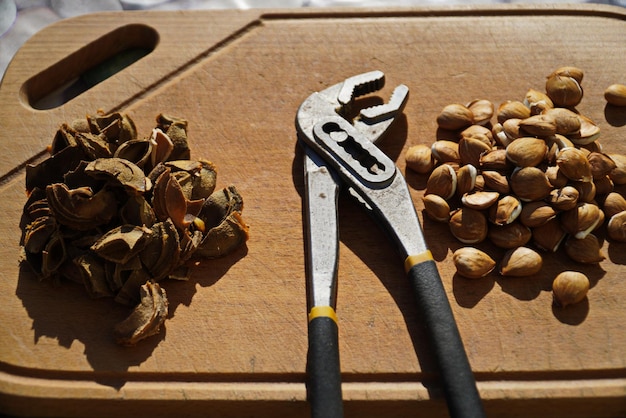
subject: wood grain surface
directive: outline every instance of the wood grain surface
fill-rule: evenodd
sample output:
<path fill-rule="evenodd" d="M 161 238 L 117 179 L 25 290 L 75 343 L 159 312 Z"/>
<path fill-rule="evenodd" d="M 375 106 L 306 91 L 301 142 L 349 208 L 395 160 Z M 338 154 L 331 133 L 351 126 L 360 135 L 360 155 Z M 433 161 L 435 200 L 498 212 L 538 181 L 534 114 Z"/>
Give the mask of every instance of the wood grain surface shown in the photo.
<path fill-rule="evenodd" d="M 543 89 L 547 73 L 566 64 L 583 68 L 585 96 L 578 110 L 600 124 L 605 151 L 626 153 L 626 114 L 606 108 L 602 93 L 609 84 L 626 82 L 626 13 L 617 7 L 579 6 L 365 10 L 136 12 L 89 15 L 62 21 L 39 32 L 17 53 L 0 86 L 1 193 L 0 278 L 0 410 L 12 415 L 51 416 L 244 416 L 307 416 L 305 377 L 307 338 L 302 212 L 302 154 L 296 143 L 294 120 L 298 105 L 309 95 L 354 74 L 379 69 L 387 75 L 387 84 L 379 96 L 385 100 L 398 83 L 409 85 L 411 95 L 403 115 L 380 145 L 405 173 L 420 217 L 426 177 L 405 171 L 403 154 L 410 145 L 435 141 L 436 115 L 446 104 L 486 97 L 495 103 L 522 98 L 529 88 Z M 206 157 L 218 166 L 218 186 L 235 184 L 245 199 L 244 217 L 251 229 L 248 246 L 222 259 L 198 262 L 188 282 L 164 282 L 170 301 L 170 316 L 162 333 L 131 348 L 117 347 L 110 336 L 113 325 L 128 314 L 128 309 L 105 299 L 91 300 L 78 285 L 41 283 L 18 264 L 19 219 L 24 201 L 24 165 L 43 159 L 58 125 L 101 109 L 126 111 L 134 118 L 141 135 L 148 135 L 159 112 L 188 118 L 192 157 Z M 607 260 L 593 266 L 574 264 L 561 251 L 545 257 L 543 270 L 533 278 L 503 278 L 495 274 L 472 281 L 455 276 L 450 254 L 458 247 L 445 226 L 423 219 L 424 233 L 438 265 L 489 416 L 552 417 L 624 416 L 626 412 L 626 284 L 625 280 L 626 245 L 602 241 Z M 433 371 L 432 357 L 398 256 L 381 230 L 348 197 L 340 197 L 339 337 L 347 416 L 445 416 L 446 411 Z M 61 106 L 46 110 L 32 109 L 32 100 L 67 81 L 129 37 L 157 45 L 149 55 Z M 558 272 L 568 269 L 584 271 L 593 282 L 587 301 L 564 310 L 552 309 L 551 280 Z M 139 39 L 156 31 L 157 39 Z M 114 32 L 121 27 L 132 28 L 131 32 Z"/>

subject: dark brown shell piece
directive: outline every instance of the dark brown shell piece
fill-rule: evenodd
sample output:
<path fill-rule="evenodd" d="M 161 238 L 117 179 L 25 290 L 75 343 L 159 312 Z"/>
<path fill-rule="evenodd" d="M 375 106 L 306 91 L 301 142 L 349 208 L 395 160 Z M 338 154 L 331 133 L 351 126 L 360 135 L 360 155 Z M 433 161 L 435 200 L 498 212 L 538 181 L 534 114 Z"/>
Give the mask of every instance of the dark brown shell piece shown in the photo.
<path fill-rule="evenodd" d="M 108 223 L 117 212 L 117 203 L 113 194 L 104 188 L 94 195 L 90 188 L 70 189 L 63 183 L 57 183 L 51 185 L 46 188 L 46 193 L 49 206 L 54 215 L 57 222 L 64 225 L 80 231 L 88 230 L 100 225 Z"/>
<path fill-rule="evenodd" d="M 248 227 L 241 215 L 241 211 L 243 208 L 243 200 L 234 186 L 229 187 L 213 193 L 206 201 L 201 212 L 198 216 L 204 222 L 207 232 L 200 246 L 196 251 L 197 254 L 208 258 L 215 258 L 223 256 L 231 252 L 246 242 L 249 238 Z"/>
<path fill-rule="evenodd" d="M 126 277 L 122 287 L 115 296 L 115 302 L 125 305 L 130 306 L 137 304 L 140 299 L 140 289 L 147 281 L 151 280 L 151 275 L 143 268 L 129 271 L 127 278 Z"/>
<path fill-rule="evenodd" d="M 204 223 L 207 230 L 217 226 L 231 213 L 235 211 L 241 212 L 243 209 L 243 199 L 234 185 L 228 187 L 214 192 L 205 202 L 198 216 Z"/>
<path fill-rule="evenodd" d="M 187 200 L 184 195 L 180 186 L 176 179 L 170 176 L 168 179 L 166 186 L 164 190 L 164 194 L 159 196 L 159 198 L 163 199 L 165 208 L 168 216 L 178 228 L 183 229 L 189 225 L 197 213 L 187 216 L 187 211 L 188 207 Z"/>
<path fill-rule="evenodd" d="M 57 225 L 53 217 L 46 216 L 42 216 L 26 226 L 24 234 L 23 243 L 25 250 L 32 253 L 39 253 L 43 251 L 52 235 L 57 229 Z"/>
<path fill-rule="evenodd" d="M 33 205 L 38 205 L 43 203 L 43 206 L 47 207 L 47 202 L 45 188 L 36 188 L 28 193 L 28 197 L 26 201 L 23 206 L 22 217 L 24 221 L 19 224 L 22 228 L 27 224 L 32 221 L 36 218 L 44 215 L 33 215 L 31 207 Z M 46 213 L 47 216 L 50 213 Z"/>
<path fill-rule="evenodd" d="M 84 187 L 89 187 L 94 190 L 98 190 L 102 188 L 105 182 L 101 180 L 98 180 L 89 175 L 85 173 L 85 169 L 89 163 L 89 161 L 81 161 L 74 170 L 68 171 L 63 177 L 63 183 L 71 189 L 79 188 Z"/>
<path fill-rule="evenodd" d="M 90 160 L 101 158 L 108 158 L 112 156 L 112 153 L 109 145 L 103 135 L 99 135 L 88 133 L 77 133 L 75 138 L 80 147 L 81 147 Z"/>
<path fill-rule="evenodd" d="M 185 196 L 182 188 L 174 176 L 172 176 L 168 166 L 158 178 L 154 187 L 152 201 L 156 218 L 162 221 L 170 218 L 176 226 L 181 229 L 186 229 L 190 225 L 201 210 L 203 202 L 202 200 L 194 201 L 189 201 Z"/>
<path fill-rule="evenodd" d="M 168 218 L 167 209 L 165 203 L 165 191 L 168 183 L 171 177 L 171 170 L 163 165 L 164 169 L 160 173 L 156 180 L 152 189 L 152 206 L 157 220 L 162 221 L 166 220 Z"/>
<path fill-rule="evenodd" d="M 55 274 L 61 265 L 65 262 L 67 254 L 63 238 L 59 233 L 55 233 L 50 238 L 42 252 L 42 263 L 41 272 L 44 278 L 46 277 L 50 277 Z"/>
<path fill-rule="evenodd" d="M 104 259 L 119 264 L 124 264 L 141 252 L 146 245 L 148 236 L 153 233 L 149 228 L 130 225 L 123 225 L 115 228 L 106 233 L 91 246 L 91 250 Z"/>
<path fill-rule="evenodd" d="M 85 253 L 73 259 L 73 263 L 78 267 L 83 280 L 83 283 L 88 293 L 92 298 L 107 297 L 114 296 L 108 285 L 106 274 L 105 265 L 103 261 L 93 253 Z"/>
<path fill-rule="evenodd" d="M 239 212 L 233 212 L 226 217 L 219 225 L 211 229 L 207 234 L 201 245 L 196 251 L 197 254 L 207 258 L 218 258 L 230 253 L 245 243 L 249 238 L 248 227 Z"/>
<path fill-rule="evenodd" d="M 162 162 L 167 161 L 171 154 L 174 149 L 174 144 L 167 134 L 165 134 L 160 128 L 155 128 L 152 132 L 151 136 L 149 140 L 152 146 L 150 160 L 152 168 L 153 167 Z"/>
<path fill-rule="evenodd" d="M 151 157 L 153 149 L 153 145 L 151 141 L 143 139 L 136 139 L 125 142 L 118 147 L 113 155 L 114 157 L 124 159 L 130 161 L 139 167 L 143 169 L 147 164 L 151 164 Z M 154 165 L 148 165 L 151 167 Z"/>
<path fill-rule="evenodd" d="M 170 160 L 186 160 L 190 159 L 190 150 L 188 145 L 187 132 L 187 121 L 184 119 L 163 114 L 159 114 L 157 117 L 157 128 L 161 129 L 170 139 L 173 144 L 173 149 L 169 157 Z"/>
<path fill-rule="evenodd" d="M 85 172 L 89 175 L 97 179 L 104 179 L 109 181 L 114 184 L 123 186 L 124 188 L 132 193 L 143 193 L 150 189 L 150 185 L 143 171 L 136 165 L 128 160 L 112 157 L 114 158 L 100 158 L 90 162 L 85 168 Z"/>
<path fill-rule="evenodd" d="M 116 325 L 114 331 L 115 338 L 118 344 L 130 346 L 135 345 L 138 341 L 158 333 L 168 314 L 168 303 L 166 291 L 156 283 L 149 281 L 141 286 L 140 291 L 140 302 L 126 319 Z"/>
<path fill-rule="evenodd" d="M 124 223 L 134 225 L 151 227 L 157 220 L 151 205 L 146 200 L 143 195 L 131 195 L 120 210 L 120 217 Z"/>
<path fill-rule="evenodd" d="M 59 128 L 55 134 L 50 149 L 51 154 L 54 155 L 64 149 L 68 147 L 77 147 L 78 143 L 75 138 L 75 137 L 78 132 L 68 125 L 64 123 Z"/>
<path fill-rule="evenodd" d="M 176 175 L 182 172 L 189 174 L 183 177 L 187 181 L 191 183 L 191 193 L 185 196 L 190 200 L 205 199 L 209 197 L 215 190 L 217 178 L 217 170 L 214 164 L 205 160 L 200 159 L 196 161 L 187 160 L 168 161 L 165 165 L 171 168 L 173 174 Z M 179 180 L 182 186 L 184 184 Z"/>
<path fill-rule="evenodd" d="M 78 166 L 81 161 L 89 159 L 80 147 L 67 147 L 56 153 L 40 163 L 35 165 L 30 164 L 26 166 L 26 187 L 27 191 L 31 191 L 36 188 L 45 189 L 47 185 L 54 183 L 59 183 L 63 181 L 63 177 L 66 172 L 73 170 Z"/>
<path fill-rule="evenodd" d="M 151 227 L 152 233 L 144 249 L 140 255 L 141 261 L 154 280 L 158 281 L 168 276 L 171 271 L 179 264 L 180 256 L 180 241 L 178 233 L 172 221 L 168 219 L 164 222 L 159 222 Z"/>
<path fill-rule="evenodd" d="M 184 263 L 190 259 L 202 243 L 203 237 L 202 231 L 198 230 L 192 232 L 188 229 L 185 229 L 180 237 L 180 264 Z"/>
<path fill-rule="evenodd" d="M 99 114 L 94 116 L 88 115 L 87 118 L 87 123 L 92 134 L 102 134 L 110 144 L 120 144 L 127 141 L 132 140 L 137 138 L 137 131 L 133 120 L 128 115 L 118 112 L 114 112 L 109 114 Z"/>

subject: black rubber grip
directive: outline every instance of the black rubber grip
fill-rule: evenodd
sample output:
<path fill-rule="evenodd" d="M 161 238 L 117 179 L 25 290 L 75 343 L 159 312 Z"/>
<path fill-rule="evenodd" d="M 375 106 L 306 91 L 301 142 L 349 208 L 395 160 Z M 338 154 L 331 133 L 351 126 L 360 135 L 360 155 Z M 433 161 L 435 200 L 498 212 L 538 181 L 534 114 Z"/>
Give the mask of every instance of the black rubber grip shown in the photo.
<path fill-rule="evenodd" d="M 426 260 L 413 265 L 408 272 L 408 277 L 417 299 L 417 304 L 420 311 L 421 317 L 428 329 L 430 340 L 438 365 L 440 377 L 450 416 L 454 418 L 460 417 L 467 418 L 485 416 L 483 406 L 477 389 L 475 380 L 448 300 L 434 260 Z"/>
<path fill-rule="evenodd" d="M 307 366 L 308 379 L 307 386 L 307 393 L 311 408 L 311 418 L 343 418 L 343 406 L 342 399 L 338 341 L 338 328 L 336 323 L 332 318 L 325 316 L 318 316 L 308 322 L 308 332 L 309 340 Z"/>

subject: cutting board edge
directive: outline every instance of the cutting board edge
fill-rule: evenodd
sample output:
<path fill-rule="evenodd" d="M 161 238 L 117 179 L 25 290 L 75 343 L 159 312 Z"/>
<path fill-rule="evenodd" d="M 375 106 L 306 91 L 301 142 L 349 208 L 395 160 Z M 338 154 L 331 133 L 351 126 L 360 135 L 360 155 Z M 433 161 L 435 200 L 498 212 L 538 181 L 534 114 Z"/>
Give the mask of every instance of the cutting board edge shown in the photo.
<path fill-rule="evenodd" d="M 67 417 L 82 416 L 102 416 L 113 413 L 120 417 L 133 416 L 139 408 L 160 405 L 157 416 L 171 412 L 180 411 L 181 407 L 192 416 L 201 414 L 205 417 L 208 410 L 220 411 L 223 405 L 228 404 L 227 412 L 235 416 L 251 407 L 255 412 L 255 416 L 271 416 L 277 412 L 290 413 L 307 409 L 305 384 L 294 382 L 180 382 L 130 381 L 119 387 L 108 386 L 101 383 L 71 380 L 43 379 L 13 375 L 0 371 L 0 405 L 4 412 L 20 416 L 45 416 L 50 409 Z M 517 402 L 524 403 L 524 416 L 547 416 L 556 417 L 555 412 L 570 410 L 573 403 L 580 403 L 583 409 L 577 408 L 578 413 L 591 413 L 597 417 L 612 417 L 626 412 L 626 378 L 615 379 L 520 381 L 482 381 L 477 384 L 488 415 L 506 411 L 505 405 Z M 386 408 L 386 404 L 402 405 L 410 410 L 430 410 L 437 414 L 445 414 L 445 405 L 436 390 L 430 391 L 420 382 L 343 382 L 343 394 L 347 412 L 352 408 Z M 93 415 L 97 405 L 97 414 Z"/>

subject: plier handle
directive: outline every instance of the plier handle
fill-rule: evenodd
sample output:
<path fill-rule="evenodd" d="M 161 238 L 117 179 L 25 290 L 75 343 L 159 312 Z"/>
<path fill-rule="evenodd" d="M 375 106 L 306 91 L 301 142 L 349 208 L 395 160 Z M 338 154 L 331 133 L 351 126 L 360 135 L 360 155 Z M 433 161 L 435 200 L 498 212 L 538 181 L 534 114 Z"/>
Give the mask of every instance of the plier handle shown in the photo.
<path fill-rule="evenodd" d="M 380 90 L 385 84 L 384 74 L 378 70 L 351 77 L 322 91 L 314 93 L 303 102 L 297 112 L 296 125 L 299 141 L 304 148 L 305 192 L 304 204 L 307 235 L 307 286 L 309 347 L 307 364 L 308 382 L 307 388 L 313 418 L 343 417 L 336 308 L 338 255 L 337 198 L 339 188 L 345 187 L 378 222 L 393 240 L 404 262 L 405 270 L 416 297 L 418 308 L 428 328 L 431 345 L 439 366 L 440 378 L 451 417 L 483 417 L 484 413 L 476 385 L 455 320 L 433 257 L 428 248 L 405 180 L 393 161 L 373 144 L 389 129 L 397 115 L 401 113 L 408 98 L 408 87 L 401 85 L 395 89 L 388 103 L 361 110 L 353 120 L 348 120 L 356 98 Z"/>

